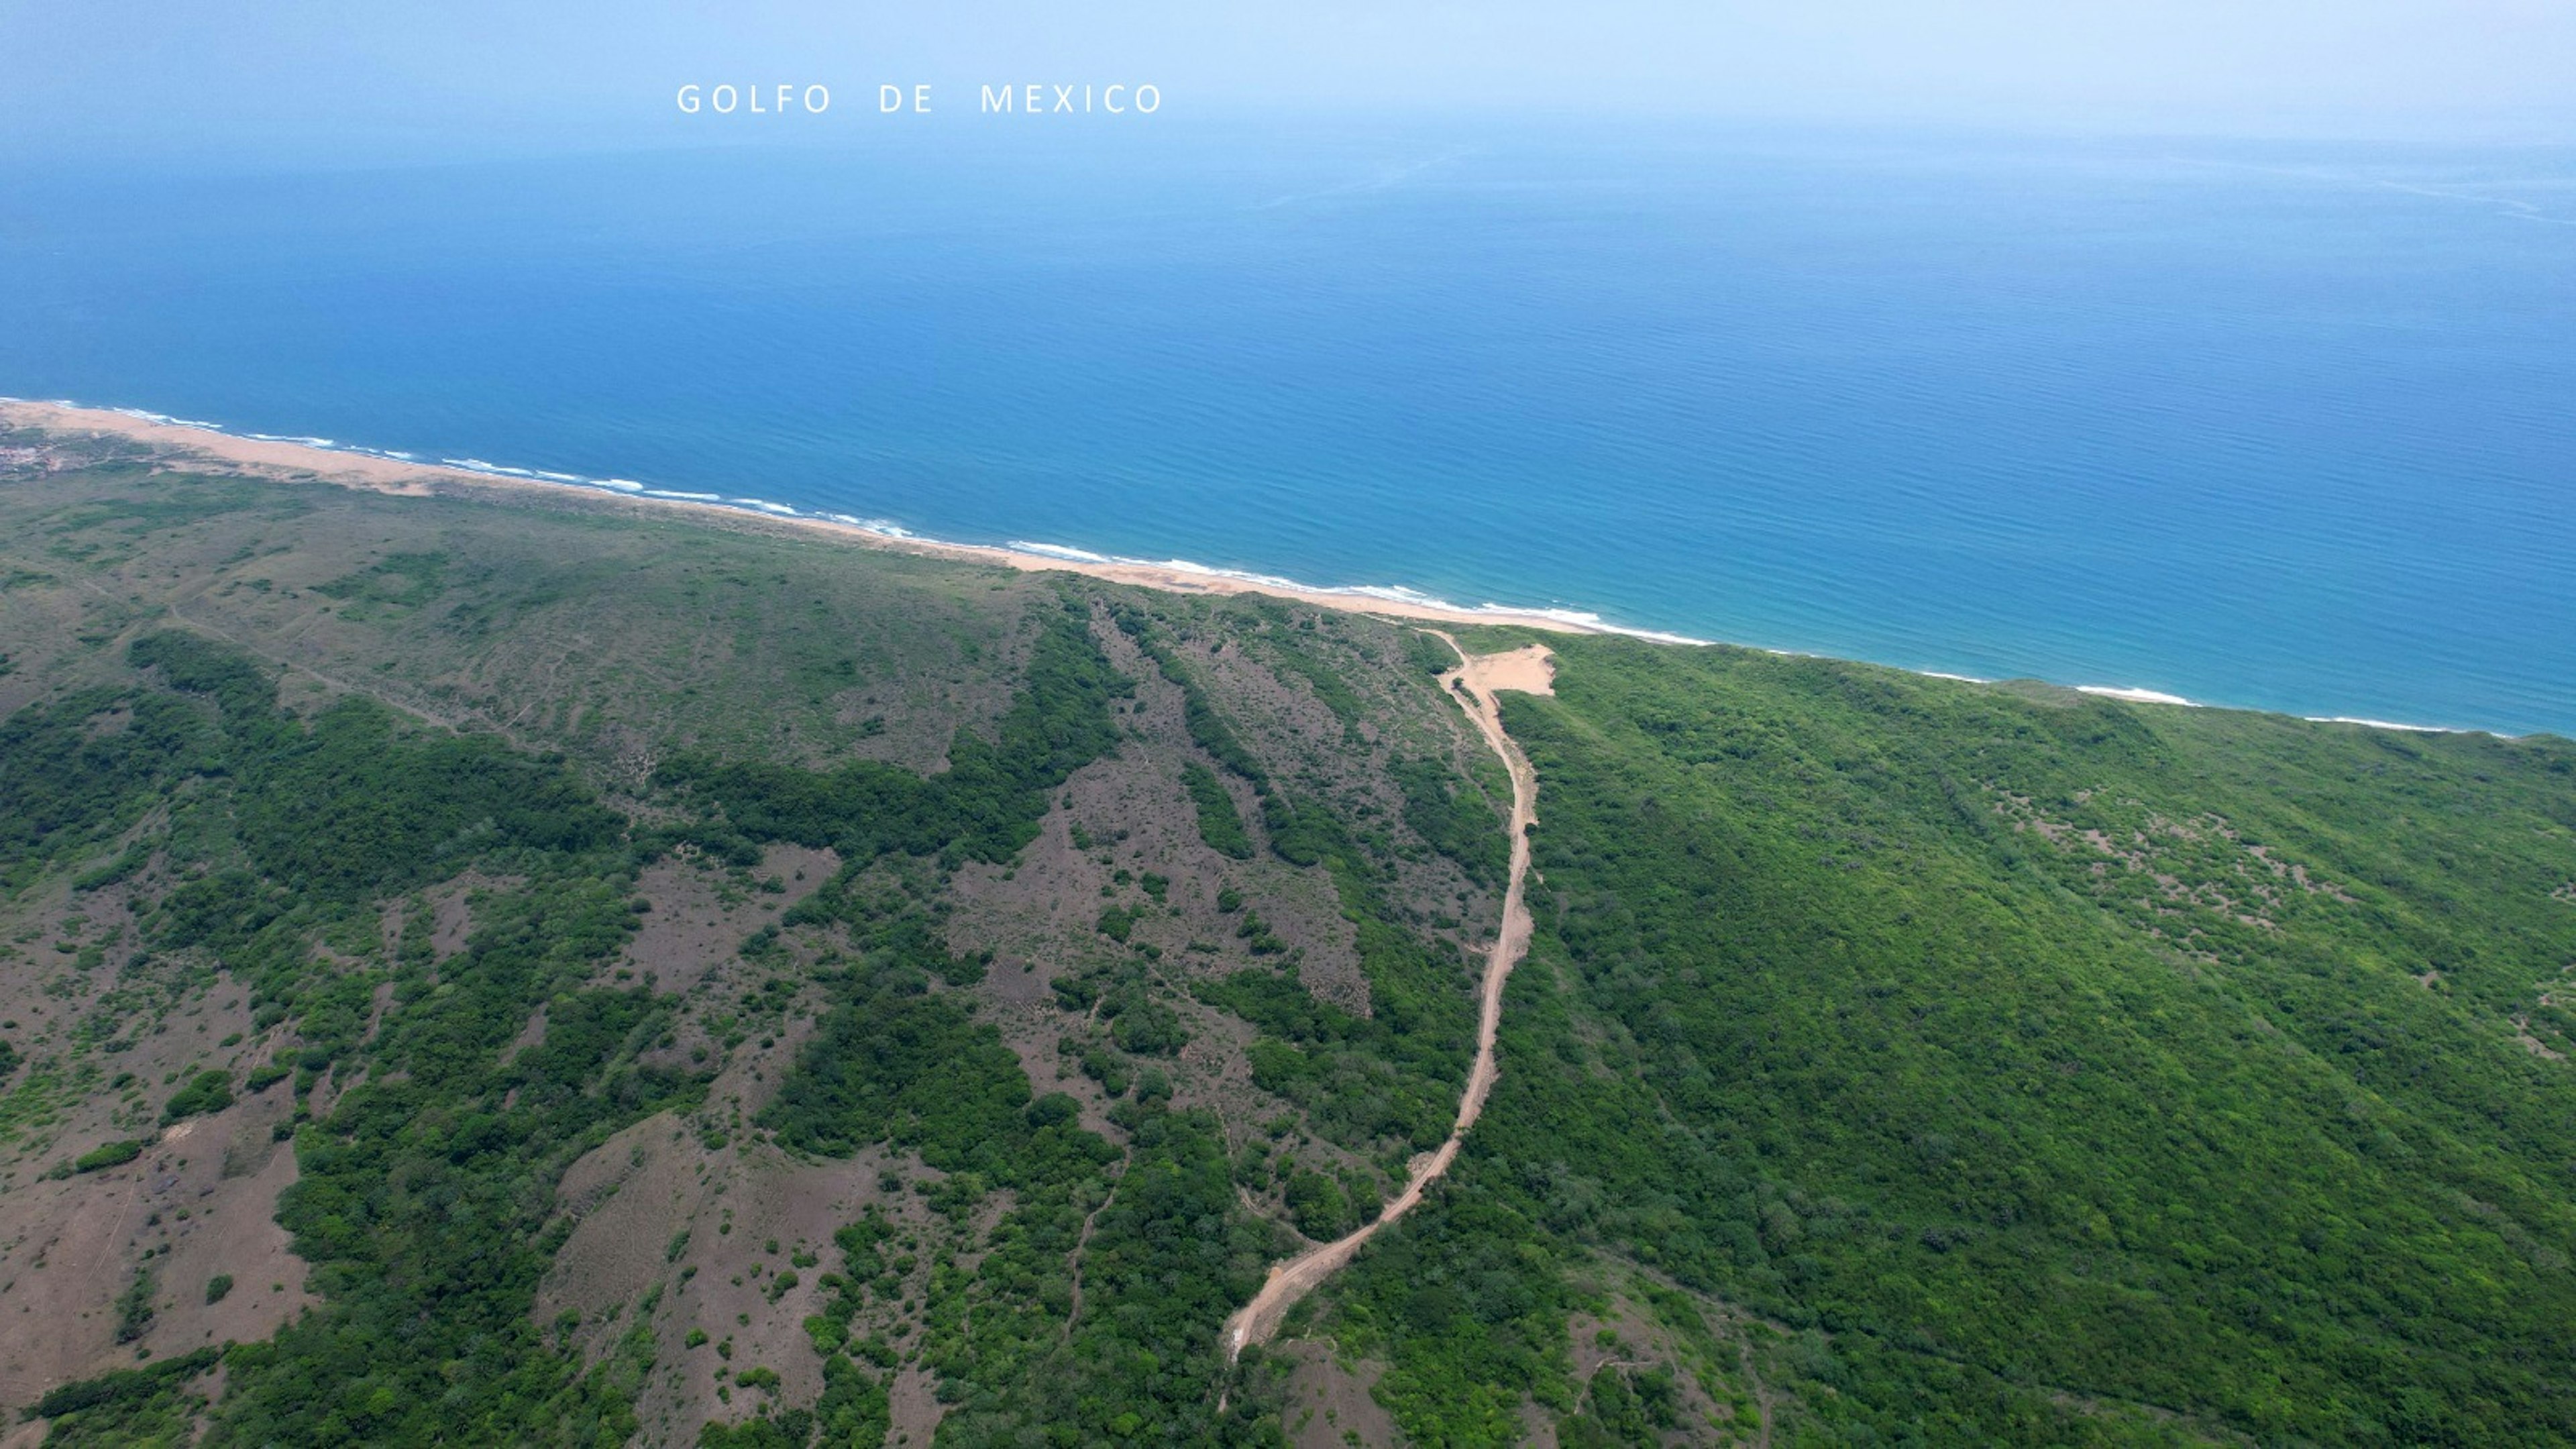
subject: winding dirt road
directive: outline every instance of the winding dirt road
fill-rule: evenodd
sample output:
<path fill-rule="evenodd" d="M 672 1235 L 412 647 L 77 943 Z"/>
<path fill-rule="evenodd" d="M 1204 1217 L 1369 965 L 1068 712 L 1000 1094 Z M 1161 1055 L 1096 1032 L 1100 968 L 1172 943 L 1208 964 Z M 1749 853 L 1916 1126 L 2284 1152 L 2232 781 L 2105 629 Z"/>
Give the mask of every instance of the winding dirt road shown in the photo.
<path fill-rule="evenodd" d="M 1430 630 L 1460 655 L 1461 667 L 1439 677 L 1443 687 L 1464 705 L 1470 717 L 1509 772 L 1512 788 L 1508 882 L 1498 936 L 1489 951 L 1482 983 L 1476 1053 L 1450 1134 L 1437 1150 L 1413 1158 L 1404 1188 L 1376 1219 L 1339 1240 L 1319 1245 L 1272 1268 L 1262 1289 L 1225 1326 L 1227 1358 L 1231 1363 L 1246 1346 L 1267 1341 L 1290 1308 L 1354 1256 L 1378 1230 L 1408 1213 L 1451 1164 L 1485 1103 L 1497 1077 L 1495 1047 L 1505 982 L 1528 947 L 1532 926 L 1524 901 L 1524 880 L 1529 862 L 1528 830 L 1535 820 L 1536 773 L 1503 729 L 1495 691 L 1506 689 L 1552 694 L 1552 655 L 1540 644 L 1491 655 L 1469 656 L 1448 633 Z"/>

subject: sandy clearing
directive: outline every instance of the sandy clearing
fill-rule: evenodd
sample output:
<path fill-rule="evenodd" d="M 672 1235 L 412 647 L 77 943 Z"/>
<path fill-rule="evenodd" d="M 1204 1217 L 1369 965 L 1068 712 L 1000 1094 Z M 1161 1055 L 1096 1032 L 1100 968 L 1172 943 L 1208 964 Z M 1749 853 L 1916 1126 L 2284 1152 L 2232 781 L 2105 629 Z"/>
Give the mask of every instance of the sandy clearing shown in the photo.
<path fill-rule="evenodd" d="M 1552 659 L 1545 647 L 1535 645 L 1498 655 L 1470 656 L 1448 634 L 1430 630 L 1460 655 L 1461 667 L 1440 676 L 1444 689 L 1459 698 L 1489 746 L 1505 762 L 1512 784 L 1510 868 L 1500 930 L 1488 954 L 1482 985 L 1476 1053 L 1451 1132 L 1437 1150 L 1414 1158 L 1404 1187 L 1378 1218 L 1337 1241 L 1322 1244 L 1272 1268 L 1262 1288 L 1225 1326 L 1225 1344 L 1230 1362 L 1248 1345 L 1266 1341 L 1294 1304 L 1354 1257 L 1376 1232 L 1409 1212 L 1448 1169 L 1481 1111 L 1499 1074 L 1494 1056 L 1504 989 L 1511 971 L 1526 952 L 1533 926 L 1523 896 L 1529 857 L 1528 831 L 1535 821 L 1536 774 L 1521 751 L 1503 730 L 1496 690 L 1537 686 L 1532 692 L 1552 693 Z"/>
<path fill-rule="evenodd" d="M 1483 698 L 1498 689 L 1552 696 L 1554 669 L 1552 654 L 1545 646 L 1533 644 L 1519 649 L 1493 654 L 1469 657 L 1463 671 L 1468 688 Z M 1495 736 L 1488 734 L 1489 744 Z"/>
<path fill-rule="evenodd" d="M 1358 614 L 1457 624 L 1522 626 L 1564 633 L 1608 632 L 1571 619 L 1543 613 L 1452 608 L 1148 564 L 1064 559 L 1009 549 L 896 537 L 823 519 L 783 517 L 703 502 L 649 497 L 285 442 L 266 441 L 108 410 L 25 400 L 0 400 L 0 423 L 70 436 L 121 438 L 162 450 L 176 459 L 215 463 L 251 475 L 290 481 L 316 481 L 419 497 L 459 485 L 540 493 L 552 499 L 574 494 L 602 503 L 642 510 L 683 510 L 738 526 L 755 520 L 779 527 L 813 531 L 845 543 L 919 555 L 993 564 L 1026 572 L 1067 572 L 1160 591 L 1205 595 L 1265 595 Z"/>

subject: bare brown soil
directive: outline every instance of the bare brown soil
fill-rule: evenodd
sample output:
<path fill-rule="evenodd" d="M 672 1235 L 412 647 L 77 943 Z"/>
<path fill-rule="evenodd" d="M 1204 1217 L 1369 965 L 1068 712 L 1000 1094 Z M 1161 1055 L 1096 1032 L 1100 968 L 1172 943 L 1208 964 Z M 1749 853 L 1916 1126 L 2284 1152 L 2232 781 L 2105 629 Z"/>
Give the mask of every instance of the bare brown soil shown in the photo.
<path fill-rule="evenodd" d="M 278 1196 L 296 1177 L 293 1152 L 270 1136 L 289 1105 L 282 1085 L 213 1115 L 176 1123 L 136 1162 L 63 1180 L 12 1186 L 0 1199 L 0 1324 L 0 1402 L 25 1403 L 56 1384 L 135 1364 L 140 1351 L 163 1358 L 215 1342 L 264 1340 L 312 1302 L 304 1290 L 306 1267 L 274 1219 Z M 140 1270 L 148 1270 L 153 1315 L 145 1330 L 128 1343 L 117 1343 L 118 1301 Z M 215 1304 L 205 1302 L 208 1282 L 220 1273 L 234 1278 L 233 1289 Z"/>
<path fill-rule="evenodd" d="M 1373 1389 L 1385 1366 L 1370 1360 L 1344 1365 L 1328 1343 L 1302 1342 L 1283 1347 L 1281 1354 L 1295 1362 L 1288 1379 L 1285 1425 L 1293 1449 L 1344 1449 L 1355 1444 L 1363 1449 L 1391 1449 L 1406 1442 L 1389 1413 L 1373 1398 Z"/>
<path fill-rule="evenodd" d="M 242 987 L 222 972 L 203 978 L 162 965 L 139 967 L 127 884 L 79 894 L 58 883 L 31 890 L 0 908 L 0 1027 L 27 1060 L 16 1075 L 0 1170 L 0 1403 L 22 1404 L 57 1384 L 136 1363 L 138 1350 L 161 1357 L 227 1338 L 262 1339 L 306 1306 L 304 1267 L 273 1220 L 278 1193 L 295 1179 L 292 1152 L 273 1141 L 272 1127 L 290 1110 L 284 1085 L 240 1098 L 222 1112 L 162 1127 L 160 1108 L 187 1074 L 211 1066 L 238 1074 L 270 1056 L 275 1035 L 253 1031 Z M 77 1156 L 119 1139 L 151 1144 L 136 1162 L 87 1173 L 53 1177 Z M 152 1316 L 140 1333 L 119 1344 L 119 1302 L 140 1270 L 148 1271 Z M 89 1076 L 40 1077 L 77 1042 L 96 1064 Z M 236 1285 L 220 1304 L 204 1303 L 207 1281 L 229 1273 Z"/>
<path fill-rule="evenodd" d="M 834 852 L 784 844 L 768 849 L 754 878 L 775 881 L 781 889 L 743 891 L 693 858 L 666 859 L 644 868 L 637 893 L 651 905 L 609 976 L 622 972 L 653 981 L 662 992 L 685 993 L 697 987 L 711 970 L 731 959 L 746 937 L 766 925 L 833 877 L 840 865 Z"/>

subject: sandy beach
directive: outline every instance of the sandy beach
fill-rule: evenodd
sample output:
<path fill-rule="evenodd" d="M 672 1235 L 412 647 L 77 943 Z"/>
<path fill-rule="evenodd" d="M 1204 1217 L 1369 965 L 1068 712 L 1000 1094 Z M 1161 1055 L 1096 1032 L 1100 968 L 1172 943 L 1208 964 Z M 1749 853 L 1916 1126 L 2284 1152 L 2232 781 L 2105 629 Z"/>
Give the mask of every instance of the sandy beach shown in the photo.
<path fill-rule="evenodd" d="M 903 537 L 822 518 L 790 516 L 719 502 L 650 496 L 575 482 L 558 482 L 284 440 L 257 438 L 124 411 L 27 400 L 0 400 L 0 424 L 77 438 L 113 437 L 143 446 L 166 464 L 209 466 L 252 476 L 336 485 L 418 496 L 461 489 L 540 490 L 551 498 L 574 494 L 606 504 L 709 515 L 735 527 L 750 522 L 813 531 L 851 545 L 986 563 L 1027 571 L 1063 571 L 1144 588 L 1203 595 L 1258 594 L 1361 614 L 1455 624 L 1515 625 L 1568 633 L 1612 632 L 1548 612 L 1460 608 L 1171 566 L 1116 560 L 1087 560 L 1021 550 Z"/>
<path fill-rule="evenodd" d="M 74 438 L 115 438 L 143 447 L 158 464 L 419 496 L 535 490 L 551 500 L 574 495 L 601 506 L 678 511 L 724 527 L 802 531 L 854 546 L 977 562 L 1029 572 L 1060 571 L 1179 594 L 1262 595 L 1360 614 L 1430 623 L 1517 626 L 1568 634 L 1622 634 L 1662 643 L 1705 645 L 1708 640 L 1645 629 L 1619 627 L 1579 611 L 1498 606 L 1462 607 L 1388 588 L 1329 588 L 1187 564 L 1104 558 L 1052 545 L 984 546 L 913 537 L 894 527 L 808 513 L 752 498 L 652 489 L 626 480 L 596 480 L 491 466 L 469 459 L 429 462 L 308 440 L 244 435 L 149 413 L 0 397 L 0 426 Z M 2074 692 L 2139 705 L 2185 708 L 2239 708 L 2149 688 L 2093 684 L 2069 686 Z M 2416 733 L 2458 733 L 2462 727 L 2398 722 L 2344 714 L 2303 715 L 2310 721 Z M 1983 685 L 1991 679 L 1940 670 L 1908 668 L 1923 677 Z"/>

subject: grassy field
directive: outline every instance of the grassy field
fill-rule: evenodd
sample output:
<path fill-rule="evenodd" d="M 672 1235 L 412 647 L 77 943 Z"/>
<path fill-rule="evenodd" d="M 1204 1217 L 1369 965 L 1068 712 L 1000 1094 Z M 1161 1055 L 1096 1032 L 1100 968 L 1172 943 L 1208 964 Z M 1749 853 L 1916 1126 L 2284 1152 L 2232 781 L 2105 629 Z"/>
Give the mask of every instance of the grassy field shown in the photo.
<path fill-rule="evenodd" d="M 866 549 L 756 520 L 713 521 L 580 496 L 462 489 L 427 498 L 169 471 L 147 457 L 50 447 L 0 488 L 0 1312 L 62 1329 L 0 1336 L 0 1401 L 48 1419 L 54 1443 L 1237 1444 L 2548 1443 L 2576 1437 L 2569 1365 L 2576 1314 L 2576 745 L 2306 724 L 1749 653 L 1558 636 L 1555 696 L 1507 696 L 1506 723 L 1540 774 L 1532 957 L 1511 983 L 1499 1087 L 1450 1178 L 1230 1372 L 1216 1330 L 1278 1258 L 1369 1219 L 1447 1125 L 1473 1041 L 1473 963 L 1500 910 L 1507 784 L 1432 676 L 1446 652 L 1400 624 L 1266 601 L 1163 595 Z"/>

